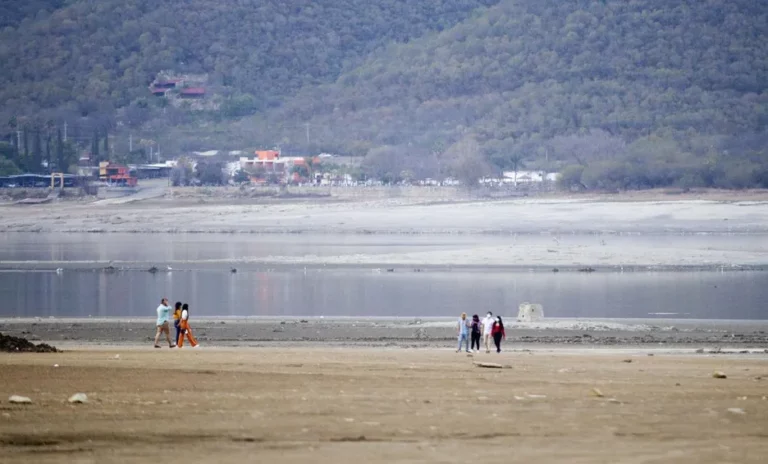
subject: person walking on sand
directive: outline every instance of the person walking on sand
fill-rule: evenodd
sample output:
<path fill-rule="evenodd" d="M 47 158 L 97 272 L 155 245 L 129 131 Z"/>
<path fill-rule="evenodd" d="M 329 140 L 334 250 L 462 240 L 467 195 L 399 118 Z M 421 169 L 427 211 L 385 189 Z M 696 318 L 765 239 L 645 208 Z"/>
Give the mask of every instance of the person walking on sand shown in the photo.
<path fill-rule="evenodd" d="M 182 349 L 183 344 L 185 334 L 192 347 L 200 347 L 193 335 L 189 323 L 189 308 L 188 304 L 184 303 L 182 307 L 180 322 L 181 333 L 178 339 L 177 344 L 178 348 Z"/>
<path fill-rule="evenodd" d="M 482 322 L 483 337 L 486 353 L 490 353 L 491 342 L 492 336 L 492 328 L 495 321 L 492 312 L 489 311 L 485 317 Z"/>
<path fill-rule="evenodd" d="M 498 316 L 492 327 L 492 334 L 496 348 L 497 353 L 501 353 L 501 341 L 506 338 L 503 322 L 501 316 Z"/>
<path fill-rule="evenodd" d="M 463 343 L 466 347 L 466 352 L 470 354 L 469 343 L 469 322 L 467 319 L 467 313 L 462 313 L 460 318 L 458 322 L 458 348 L 457 352 L 461 352 Z"/>
<path fill-rule="evenodd" d="M 163 298 L 157 309 L 156 332 L 154 343 L 154 348 L 160 348 L 159 341 L 161 334 L 165 333 L 166 338 L 170 347 L 173 348 L 175 345 L 171 342 L 169 325 L 170 313 L 170 308 L 167 299 Z"/>
<path fill-rule="evenodd" d="M 476 314 L 472 316 L 471 329 L 471 351 L 475 351 L 479 353 L 480 349 L 481 327 L 481 323 L 478 315 Z"/>
<path fill-rule="evenodd" d="M 174 340 L 178 342 L 179 338 L 181 334 L 181 329 L 180 322 L 181 324 L 182 302 L 176 302 L 173 314 L 174 325 L 175 329 L 175 336 Z"/>

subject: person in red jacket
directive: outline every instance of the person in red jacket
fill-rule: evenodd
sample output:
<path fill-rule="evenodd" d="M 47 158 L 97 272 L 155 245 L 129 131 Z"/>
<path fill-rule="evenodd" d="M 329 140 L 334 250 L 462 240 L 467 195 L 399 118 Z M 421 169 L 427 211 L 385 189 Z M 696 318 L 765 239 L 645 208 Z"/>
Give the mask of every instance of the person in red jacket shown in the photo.
<path fill-rule="evenodd" d="M 501 353 L 501 341 L 506 338 L 503 322 L 501 316 L 497 316 L 497 318 L 494 322 L 492 327 L 491 334 L 494 340 L 495 346 L 496 344 L 497 353 Z"/>

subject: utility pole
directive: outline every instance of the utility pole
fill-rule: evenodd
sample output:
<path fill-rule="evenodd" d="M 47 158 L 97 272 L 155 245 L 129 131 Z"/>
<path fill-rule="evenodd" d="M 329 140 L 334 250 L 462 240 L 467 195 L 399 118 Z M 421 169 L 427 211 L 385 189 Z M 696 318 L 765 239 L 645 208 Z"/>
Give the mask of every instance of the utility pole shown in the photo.
<path fill-rule="evenodd" d="M 64 125 L 64 130 L 63 139 L 65 143 L 67 140 L 67 122 L 65 122 Z"/>
<path fill-rule="evenodd" d="M 20 154 L 21 146 L 21 131 L 17 131 L 17 157 L 19 152 Z"/>
<path fill-rule="evenodd" d="M 132 134 L 129 134 L 129 152 L 133 152 L 132 139 Z"/>

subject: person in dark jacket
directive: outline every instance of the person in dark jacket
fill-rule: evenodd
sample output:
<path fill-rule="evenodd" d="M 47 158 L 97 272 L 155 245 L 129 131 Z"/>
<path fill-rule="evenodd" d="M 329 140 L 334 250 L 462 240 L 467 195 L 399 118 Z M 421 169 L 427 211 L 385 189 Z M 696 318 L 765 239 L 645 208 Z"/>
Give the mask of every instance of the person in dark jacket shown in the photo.
<path fill-rule="evenodd" d="M 471 329 L 471 350 L 479 352 L 480 350 L 481 326 L 478 314 L 476 314 L 472 316 Z"/>
<path fill-rule="evenodd" d="M 501 341 L 506 338 L 503 322 L 501 316 L 497 316 L 496 320 L 493 324 L 491 334 L 494 340 L 495 345 L 497 350 L 497 354 L 501 352 Z"/>
<path fill-rule="evenodd" d="M 175 308 L 173 314 L 174 325 L 176 332 L 175 339 L 177 343 L 181 334 L 181 329 L 180 325 L 181 321 L 182 306 L 182 302 L 175 302 Z"/>

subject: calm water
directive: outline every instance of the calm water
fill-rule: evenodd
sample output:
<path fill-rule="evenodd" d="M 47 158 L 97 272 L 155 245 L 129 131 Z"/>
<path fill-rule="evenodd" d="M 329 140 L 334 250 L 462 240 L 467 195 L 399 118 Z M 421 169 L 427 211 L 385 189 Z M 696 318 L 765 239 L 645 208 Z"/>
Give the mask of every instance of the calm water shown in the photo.
<path fill-rule="evenodd" d="M 648 317 L 649 313 L 679 313 L 676 317 L 705 318 L 767 319 L 768 272 L 742 272 L 582 274 L 446 272 L 414 273 L 377 273 L 355 270 L 260 272 L 192 271 L 151 274 L 144 272 L 106 274 L 98 272 L 69 271 L 59 275 L 54 272 L 0 272 L 0 316 L 43 317 L 152 316 L 161 295 L 190 302 L 200 316 L 379 316 L 408 317 L 451 316 L 461 312 L 482 313 L 491 308 L 494 312 L 515 313 L 519 303 L 527 301 L 543 303 L 546 315 L 561 317 Z"/>
<path fill-rule="evenodd" d="M 480 272 L 476 271 L 378 273 L 362 269 L 310 270 L 297 269 L 268 272 L 242 270 L 234 275 L 225 269 L 163 272 L 120 272 L 112 274 L 91 271 L 39 272 L 0 271 L 0 317 L 106 317 L 152 317 L 161 296 L 189 302 L 199 316 L 375 316 L 408 317 L 452 316 L 460 312 L 481 313 L 489 309 L 501 314 L 516 314 L 518 304 L 525 301 L 541 303 L 548 317 L 648 317 L 654 313 L 674 313 L 677 318 L 768 319 L 768 272 L 573 273 Z M 183 260 L 229 258 L 248 256 L 360 253 L 388 253 L 403 250 L 416 251 L 464 246 L 478 239 L 470 237 L 407 237 L 193 236 L 80 235 L 6 234 L 0 237 L 0 260 Z M 687 243 L 697 240 L 721 240 L 717 238 L 686 237 Z M 580 237 L 586 242 L 602 240 L 594 237 Z"/>

